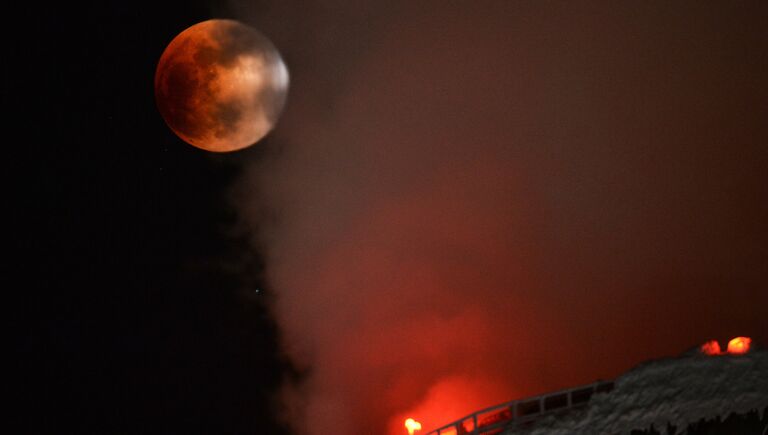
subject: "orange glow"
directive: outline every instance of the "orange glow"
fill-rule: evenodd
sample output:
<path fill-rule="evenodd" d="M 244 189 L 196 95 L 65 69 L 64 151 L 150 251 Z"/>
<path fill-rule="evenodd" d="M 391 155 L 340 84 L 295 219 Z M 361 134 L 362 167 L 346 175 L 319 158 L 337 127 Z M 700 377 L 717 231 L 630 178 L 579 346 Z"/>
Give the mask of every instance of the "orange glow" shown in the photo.
<path fill-rule="evenodd" d="M 409 435 L 413 435 L 415 431 L 423 429 L 420 423 L 416 421 L 412 418 L 409 418 L 405 420 L 405 426 L 408 431 Z"/>
<path fill-rule="evenodd" d="M 749 351 L 751 343 L 751 338 L 747 337 L 736 337 L 731 340 L 728 344 L 727 351 L 730 354 L 745 354 Z"/>
<path fill-rule="evenodd" d="M 721 349 L 718 341 L 714 340 L 710 340 L 703 344 L 700 349 L 702 353 L 712 356 L 722 354 Z"/>
<path fill-rule="evenodd" d="M 418 421 L 424 431 L 434 430 L 471 413 L 476 410 L 509 400 L 509 394 L 515 394 L 515 389 L 490 380 L 461 376 L 449 376 L 435 382 L 429 389 L 426 395 L 403 412 L 392 417 L 388 425 L 387 435 L 404 435 L 403 422 L 411 416 L 419 416 Z M 471 419 L 460 423 L 454 428 L 441 430 L 441 435 L 456 435 L 473 430 Z"/>

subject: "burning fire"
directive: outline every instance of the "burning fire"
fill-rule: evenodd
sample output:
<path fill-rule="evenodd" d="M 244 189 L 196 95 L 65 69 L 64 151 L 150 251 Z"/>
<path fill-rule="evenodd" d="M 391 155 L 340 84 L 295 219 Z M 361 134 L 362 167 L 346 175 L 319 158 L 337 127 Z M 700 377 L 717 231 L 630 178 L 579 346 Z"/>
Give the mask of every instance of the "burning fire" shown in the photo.
<path fill-rule="evenodd" d="M 721 354 L 721 349 L 718 340 L 711 340 L 704 343 L 701 347 L 701 352 L 707 355 L 712 356 Z"/>
<path fill-rule="evenodd" d="M 747 337 L 736 337 L 729 341 L 727 348 L 727 353 L 733 355 L 739 355 L 749 353 L 751 342 L 751 338 Z M 718 341 L 714 340 L 709 340 L 700 347 L 700 351 L 705 354 L 711 356 L 722 355 L 726 353 L 722 351 Z"/>
<path fill-rule="evenodd" d="M 418 422 L 416 421 L 412 418 L 409 418 L 405 420 L 405 426 L 408 431 L 409 435 L 413 435 L 415 431 L 420 430 L 422 429 L 422 425 Z"/>
<path fill-rule="evenodd" d="M 727 352 L 731 354 L 744 354 L 748 352 L 750 348 L 751 342 L 751 338 L 747 337 L 735 337 L 728 343 Z"/>

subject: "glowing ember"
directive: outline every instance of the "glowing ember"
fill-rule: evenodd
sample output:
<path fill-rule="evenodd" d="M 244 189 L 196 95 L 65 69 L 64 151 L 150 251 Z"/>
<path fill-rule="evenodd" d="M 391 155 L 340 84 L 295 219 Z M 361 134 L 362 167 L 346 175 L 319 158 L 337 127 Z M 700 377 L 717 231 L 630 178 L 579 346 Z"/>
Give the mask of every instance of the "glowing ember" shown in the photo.
<path fill-rule="evenodd" d="M 413 435 L 415 431 L 423 429 L 420 423 L 411 418 L 409 418 L 405 420 L 405 426 L 408 431 L 409 435 Z"/>
<path fill-rule="evenodd" d="M 721 354 L 721 349 L 719 343 L 715 340 L 710 340 L 702 345 L 700 349 L 702 353 L 712 356 Z"/>
<path fill-rule="evenodd" d="M 751 338 L 747 337 L 735 337 L 728 343 L 727 352 L 731 354 L 745 354 L 749 351 L 751 343 Z"/>

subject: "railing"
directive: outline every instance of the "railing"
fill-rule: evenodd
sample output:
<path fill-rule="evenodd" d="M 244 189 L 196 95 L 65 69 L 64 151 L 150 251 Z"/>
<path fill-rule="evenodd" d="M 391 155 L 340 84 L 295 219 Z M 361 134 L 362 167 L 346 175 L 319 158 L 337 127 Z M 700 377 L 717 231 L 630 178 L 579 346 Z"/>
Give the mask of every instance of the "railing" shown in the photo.
<path fill-rule="evenodd" d="M 586 406 L 593 394 L 612 391 L 614 385 L 612 381 L 598 381 L 591 384 L 512 401 L 487 408 L 481 410 L 427 433 L 426 435 L 489 435 L 498 434 L 506 429 L 521 425 L 529 424 L 541 417 L 581 407 Z"/>

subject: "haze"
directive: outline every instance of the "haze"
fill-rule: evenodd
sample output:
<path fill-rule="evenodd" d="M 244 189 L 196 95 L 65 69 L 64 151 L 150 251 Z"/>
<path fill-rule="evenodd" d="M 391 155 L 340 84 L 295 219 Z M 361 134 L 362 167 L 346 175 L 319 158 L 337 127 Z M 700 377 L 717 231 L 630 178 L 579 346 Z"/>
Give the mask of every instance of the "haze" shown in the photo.
<path fill-rule="evenodd" d="M 768 3 L 626 2 L 558 3 L 550 2 L 355 2 L 282 2 L 269 8 L 244 1 L 232 1 L 239 18 L 265 32 L 282 52 L 294 80 L 286 109 L 264 153 L 253 159 L 233 195 L 258 251 L 266 253 L 266 271 L 285 352 L 307 375 L 285 385 L 286 416 L 301 434 L 404 433 L 403 419 L 414 416 L 428 429 L 485 405 L 616 375 L 646 359 L 677 354 L 704 341 L 746 335 L 765 340 L 768 299 L 768 170 L 768 57 Z"/>

